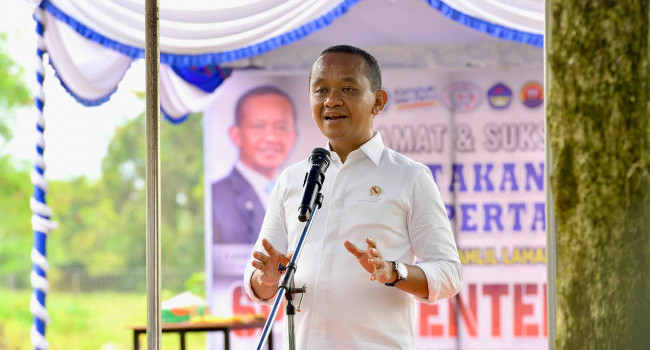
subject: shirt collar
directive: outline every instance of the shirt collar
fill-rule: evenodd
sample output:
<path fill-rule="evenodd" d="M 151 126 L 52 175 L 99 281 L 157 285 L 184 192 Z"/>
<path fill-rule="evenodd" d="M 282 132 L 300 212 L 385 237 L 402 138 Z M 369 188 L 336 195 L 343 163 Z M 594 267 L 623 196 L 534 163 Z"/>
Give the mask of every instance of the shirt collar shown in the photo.
<path fill-rule="evenodd" d="M 269 179 L 251 168 L 247 166 L 240 161 L 235 164 L 235 167 L 240 173 L 244 178 L 253 188 L 262 202 L 265 204 L 266 200 L 271 190 L 275 183 L 275 179 Z"/>
<path fill-rule="evenodd" d="M 354 153 L 363 152 L 376 166 L 379 165 L 380 160 L 383 152 L 384 146 L 383 140 L 379 131 L 373 131 L 373 137 L 361 146 L 356 150 L 352 152 L 348 155 L 348 159 Z M 328 141 L 327 145 L 327 149 L 332 153 L 332 158 L 340 163 L 340 157 L 332 150 L 331 146 Z"/>

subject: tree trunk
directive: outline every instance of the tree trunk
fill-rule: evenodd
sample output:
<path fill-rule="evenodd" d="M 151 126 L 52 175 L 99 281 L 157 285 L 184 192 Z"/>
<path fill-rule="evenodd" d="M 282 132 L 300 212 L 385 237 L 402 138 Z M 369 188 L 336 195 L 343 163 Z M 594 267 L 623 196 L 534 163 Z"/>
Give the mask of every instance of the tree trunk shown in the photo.
<path fill-rule="evenodd" d="M 649 29 L 649 0 L 552 0 L 550 44 L 547 48 L 550 68 L 547 111 L 552 154 L 551 179 L 557 228 L 557 349 L 650 349 L 650 142 L 648 39 Z"/>

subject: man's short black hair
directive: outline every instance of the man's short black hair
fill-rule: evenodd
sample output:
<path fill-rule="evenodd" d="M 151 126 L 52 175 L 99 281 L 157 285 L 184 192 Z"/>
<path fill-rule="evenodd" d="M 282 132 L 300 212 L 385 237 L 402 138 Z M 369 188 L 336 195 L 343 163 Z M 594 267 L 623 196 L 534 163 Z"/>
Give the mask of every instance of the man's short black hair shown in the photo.
<path fill-rule="evenodd" d="M 382 85 L 381 71 L 377 60 L 370 54 L 364 50 L 350 45 L 334 45 L 322 51 L 319 57 L 321 57 L 327 53 L 346 53 L 361 56 L 365 60 L 366 64 L 365 74 L 371 84 L 371 89 L 375 92 L 381 89 Z"/>
<path fill-rule="evenodd" d="M 294 126 L 296 122 L 296 112 L 295 107 L 293 101 L 289 95 L 278 87 L 271 85 L 262 85 L 264 86 L 259 86 L 252 89 L 240 96 L 236 103 L 235 112 L 235 125 L 240 126 L 243 118 L 242 111 L 244 103 L 250 98 L 255 96 L 266 95 L 272 94 L 280 96 L 286 99 L 290 104 L 293 117 Z"/>

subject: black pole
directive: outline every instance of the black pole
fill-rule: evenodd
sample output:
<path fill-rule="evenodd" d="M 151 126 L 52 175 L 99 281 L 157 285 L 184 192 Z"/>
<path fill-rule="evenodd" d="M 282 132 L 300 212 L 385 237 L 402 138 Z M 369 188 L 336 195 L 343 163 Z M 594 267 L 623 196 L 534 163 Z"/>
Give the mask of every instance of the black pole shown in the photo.
<path fill-rule="evenodd" d="M 321 207 L 323 195 L 319 192 L 313 205 L 307 222 L 304 228 L 291 260 L 286 267 L 280 265 L 279 269 L 286 271 L 278 288 L 279 292 L 274 302 L 272 310 L 267 319 L 261 335 L 260 340 L 256 349 L 261 350 L 263 347 L 268 337 L 280 304 L 284 296 L 286 296 L 287 302 L 286 310 L 288 318 L 288 327 L 289 345 L 291 350 L 295 350 L 295 342 L 294 323 L 295 307 L 293 303 L 294 294 L 306 293 L 306 285 L 299 288 L 295 288 L 294 283 L 294 277 L 297 266 L 297 261 L 300 255 L 303 244 L 310 229 L 313 219 L 316 215 L 317 209 Z"/>

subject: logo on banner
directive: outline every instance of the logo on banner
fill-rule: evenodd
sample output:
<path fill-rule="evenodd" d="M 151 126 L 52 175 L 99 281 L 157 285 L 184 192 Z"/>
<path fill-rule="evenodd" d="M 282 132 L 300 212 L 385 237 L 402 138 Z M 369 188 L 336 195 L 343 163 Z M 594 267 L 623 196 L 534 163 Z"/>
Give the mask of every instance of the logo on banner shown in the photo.
<path fill-rule="evenodd" d="M 450 110 L 463 113 L 470 112 L 477 108 L 481 102 L 481 95 L 477 86 L 467 82 L 458 82 L 450 85 L 443 91 L 443 103 Z"/>
<path fill-rule="evenodd" d="M 431 84 L 426 86 L 419 86 L 403 88 L 396 88 L 393 92 L 392 97 L 394 98 L 395 108 L 399 110 L 415 108 L 432 107 L 436 105 L 437 95 L 435 87 Z"/>
<path fill-rule="evenodd" d="M 504 109 L 508 107 L 512 99 L 512 91 L 509 87 L 502 83 L 497 83 L 487 91 L 487 99 L 490 106 L 494 109 Z"/>
<path fill-rule="evenodd" d="M 540 106 L 543 102 L 544 97 L 543 94 L 543 87 L 540 83 L 536 82 L 528 82 L 521 88 L 520 93 L 520 99 L 524 105 L 530 108 L 534 108 Z"/>

